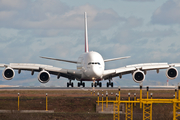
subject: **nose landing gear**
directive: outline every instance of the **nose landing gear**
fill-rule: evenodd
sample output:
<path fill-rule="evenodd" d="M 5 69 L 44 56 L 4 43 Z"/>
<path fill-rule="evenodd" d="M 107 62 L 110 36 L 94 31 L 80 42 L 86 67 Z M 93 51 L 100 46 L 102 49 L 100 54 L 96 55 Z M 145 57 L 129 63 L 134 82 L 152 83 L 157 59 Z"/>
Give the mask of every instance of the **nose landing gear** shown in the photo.
<path fill-rule="evenodd" d="M 94 82 L 90 85 L 93 87 L 94 86 L 95 87 L 100 86 L 98 87 L 102 87 L 102 83 L 98 81 L 96 82 Z"/>

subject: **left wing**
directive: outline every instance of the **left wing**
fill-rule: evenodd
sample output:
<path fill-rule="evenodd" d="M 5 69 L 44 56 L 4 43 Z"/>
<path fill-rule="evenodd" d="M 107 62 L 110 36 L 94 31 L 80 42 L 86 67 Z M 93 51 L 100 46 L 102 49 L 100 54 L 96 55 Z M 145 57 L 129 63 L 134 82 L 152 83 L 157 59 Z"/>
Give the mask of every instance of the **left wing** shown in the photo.
<path fill-rule="evenodd" d="M 157 73 L 159 73 L 159 69 L 167 69 L 166 74 L 166 76 L 170 79 L 174 79 L 178 76 L 178 72 L 176 68 L 174 67 L 180 67 L 180 63 L 174 63 L 170 64 L 166 63 L 146 63 L 142 64 L 138 64 L 130 65 L 123 67 L 115 69 L 105 70 L 103 76 L 104 80 L 108 79 L 112 79 L 114 77 L 119 76 L 121 79 L 122 75 L 128 74 L 132 74 L 133 80 L 138 83 L 142 82 L 143 81 L 144 81 L 146 73 L 148 72 L 146 71 L 153 70 L 157 70 Z"/>
<path fill-rule="evenodd" d="M 14 70 L 18 70 L 19 75 L 21 72 L 21 70 L 31 71 L 31 75 L 35 74 L 33 73 L 35 72 L 39 72 L 38 79 L 41 83 L 46 83 L 48 82 L 50 78 L 50 74 L 57 75 L 58 80 L 60 77 L 60 76 L 73 80 L 78 79 L 80 78 L 82 73 L 80 73 L 82 72 L 78 70 L 64 69 L 60 68 L 51 66 L 49 65 L 37 64 L 21 63 L 10 63 L 9 65 L 7 64 L 0 64 L 0 67 L 5 67 L 4 71 L 3 72 L 3 77 L 7 80 L 11 80 L 15 75 L 15 74 Z"/>
<path fill-rule="evenodd" d="M 52 58 L 48 57 L 44 57 L 40 56 L 41 58 L 53 60 L 66 62 L 73 63 L 77 64 L 77 61 L 68 60 L 60 59 Z"/>

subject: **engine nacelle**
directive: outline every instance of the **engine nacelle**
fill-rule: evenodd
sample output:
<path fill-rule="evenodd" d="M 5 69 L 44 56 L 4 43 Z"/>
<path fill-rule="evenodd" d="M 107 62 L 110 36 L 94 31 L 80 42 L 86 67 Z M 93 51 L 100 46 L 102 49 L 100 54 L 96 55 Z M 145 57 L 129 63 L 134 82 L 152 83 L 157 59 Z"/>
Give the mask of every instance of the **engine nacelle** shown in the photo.
<path fill-rule="evenodd" d="M 140 70 L 136 70 L 133 74 L 132 76 L 134 81 L 137 83 L 140 83 L 144 81 L 145 77 L 145 76 L 144 72 Z"/>
<path fill-rule="evenodd" d="M 38 76 L 38 78 L 39 82 L 43 83 L 47 83 L 50 79 L 50 75 L 49 72 L 43 70 L 43 71 L 40 72 Z"/>
<path fill-rule="evenodd" d="M 166 74 L 167 78 L 172 79 L 170 80 L 177 78 L 178 74 L 178 70 L 176 68 L 172 67 L 171 67 L 167 69 Z"/>
<path fill-rule="evenodd" d="M 14 70 L 12 68 L 8 67 L 7 68 L 6 67 L 2 73 L 2 77 L 3 75 L 4 79 L 8 80 L 12 80 L 10 79 L 14 78 L 15 74 Z"/>

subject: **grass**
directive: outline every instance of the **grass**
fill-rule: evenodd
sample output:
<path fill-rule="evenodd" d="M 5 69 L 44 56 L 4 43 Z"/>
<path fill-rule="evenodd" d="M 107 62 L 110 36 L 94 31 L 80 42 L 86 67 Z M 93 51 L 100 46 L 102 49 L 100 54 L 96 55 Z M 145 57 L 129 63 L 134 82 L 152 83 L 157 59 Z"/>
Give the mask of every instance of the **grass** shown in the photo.
<path fill-rule="evenodd" d="M 36 113 L 32 114 L 26 113 L 9 113 L 11 114 L 4 113 L 0 113 L 0 119 L 5 120 L 32 120 L 30 119 L 37 120 L 91 120 L 109 120 L 113 118 L 113 114 L 100 114 L 96 113 L 96 104 L 97 96 L 91 95 L 91 91 L 75 90 L 69 90 L 71 91 L 63 90 L 5 90 L 1 90 L 0 93 L 0 110 L 17 110 L 17 94 L 19 91 L 20 95 L 20 110 L 45 110 L 46 108 L 46 98 L 45 94 L 48 93 L 48 108 L 49 110 L 53 110 L 56 112 L 52 114 Z M 172 104 L 153 104 L 153 120 L 167 120 L 172 119 L 172 108 L 173 108 Z M 153 92 L 153 97 L 158 98 L 172 98 L 174 94 L 173 90 L 167 91 L 169 90 L 162 90 L 156 91 L 150 90 L 149 93 Z M 129 92 L 131 93 L 131 97 L 133 100 L 133 94 L 136 93 L 138 98 L 139 94 L 139 90 L 121 90 L 121 99 L 125 100 L 129 99 L 127 97 Z M 143 112 L 142 114 L 142 109 L 139 108 L 139 104 L 137 104 L 137 105 L 134 109 L 134 120 L 142 120 Z M 108 90 L 108 93 L 114 92 L 112 93 L 114 94 L 119 92 L 116 90 Z M 111 96 L 110 94 L 109 99 L 114 100 L 115 100 L 115 95 Z M 143 93 L 143 97 L 146 97 L 146 92 L 144 89 Z M 124 115 L 121 115 L 121 120 L 124 120 Z M 102 91 L 98 90 L 96 92 L 102 93 Z M 107 93 L 103 90 L 103 94 Z"/>

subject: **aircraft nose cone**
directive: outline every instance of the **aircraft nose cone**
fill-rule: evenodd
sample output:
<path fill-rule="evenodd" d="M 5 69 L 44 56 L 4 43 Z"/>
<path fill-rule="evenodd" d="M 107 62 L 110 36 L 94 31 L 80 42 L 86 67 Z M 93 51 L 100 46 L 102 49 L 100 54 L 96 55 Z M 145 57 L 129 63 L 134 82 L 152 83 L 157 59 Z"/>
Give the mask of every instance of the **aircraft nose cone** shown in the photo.
<path fill-rule="evenodd" d="M 92 69 L 94 76 L 94 77 L 98 77 L 98 78 L 102 76 L 102 70 L 98 67 L 93 67 L 93 71 Z"/>

